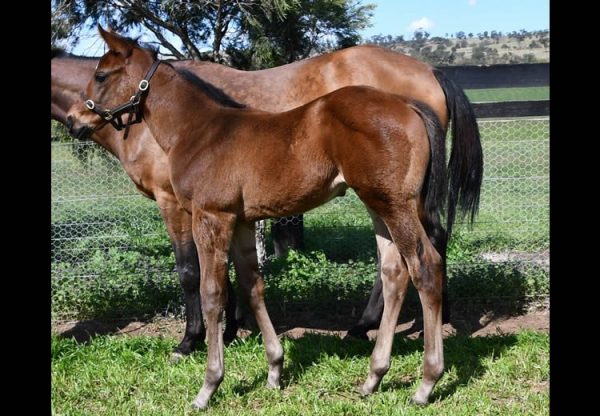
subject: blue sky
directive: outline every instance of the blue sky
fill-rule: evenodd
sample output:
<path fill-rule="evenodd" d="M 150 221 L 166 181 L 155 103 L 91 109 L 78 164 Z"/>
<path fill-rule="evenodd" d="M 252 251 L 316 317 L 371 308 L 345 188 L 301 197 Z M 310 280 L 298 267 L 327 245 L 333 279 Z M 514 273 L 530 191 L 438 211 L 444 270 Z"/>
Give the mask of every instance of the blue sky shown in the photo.
<path fill-rule="evenodd" d="M 373 26 L 363 31 L 362 36 L 366 38 L 379 34 L 396 36 L 404 35 L 406 39 L 411 38 L 414 31 L 420 27 L 427 31 L 433 36 L 445 36 L 446 33 L 453 34 L 459 31 L 477 33 L 494 30 L 505 32 L 516 30 L 525 29 L 529 31 L 549 29 L 549 0 L 370 0 L 363 0 L 362 4 L 373 3 L 377 5 L 372 20 Z M 79 55 L 97 56 L 103 54 L 103 42 L 99 39 L 95 29 L 89 34 L 82 34 L 80 43 L 72 52 Z M 144 41 L 149 39 L 142 37 Z"/>
<path fill-rule="evenodd" d="M 505 32 L 516 30 L 525 29 L 529 31 L 549 29 L 549 0 L 378 0 L 362 2 L 377 4 L 372 20 L 373 26 L 362 33 L 365 38 L 377 34 L 404 35 L 407 39 L 411 37 L 417 27 L 422 27 L 433 36 L 445 36 L 446 33 L 453 34 L 459 31 L 470 32 L 475 34 L 493 30 Z"/>

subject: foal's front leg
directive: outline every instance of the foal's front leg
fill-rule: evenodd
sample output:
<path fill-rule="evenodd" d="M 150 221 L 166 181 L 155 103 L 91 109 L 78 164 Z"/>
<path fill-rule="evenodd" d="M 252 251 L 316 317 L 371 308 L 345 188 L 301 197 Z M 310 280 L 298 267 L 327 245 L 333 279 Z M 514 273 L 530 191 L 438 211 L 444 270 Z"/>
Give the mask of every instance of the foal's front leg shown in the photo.
<path fill-rule="evenodd" d="M 205 321 L 208 350 L 206 373 L 204 383 L 192 406 L 198 409 L 204 409 L 208 406 L 208 402 L 224 378 L 224 363 L 223 356 L 224 352 L 223 337 L 223 314 L 227 299 L 227 292 L 226 287 L 228 263 L 228 253 L 237 217 L 231 214 L 195 210 L 192 220 L 193 234 L 200 259 L 202 279 L 200 286 L 202 309 Z"/>
<path fill-rule="evenodd" d="M 192 217 L 181 206 L 171 193 L 156 194 L 156 200 L 167 229 L 175 253 L 176 265 L 184 295 L 186 319 L 185 333 L 182 340 L 174 350 L 171 357 L 172 362 L 176 362 L 202 345 L 205 337 L 205 330 L 202 319 L 200 296 L 200 268 L 197 251 L 192 234 Z M 226 330 L 224 334 L 224 342 L 232 342 L 237 333 L 238 323 L 235 317 L 236 299 L 234 290 L 228 278 L 227 280 L 228 298 L 226 316 Z"/>
<path fill-rule="evenodd" d="M 232 246 L 232 254 L 238 282 L 254 315 L 261 332 L 269 366 L 267 386 L 271 388 L 279 388 L 281 375 L 283 367 L 284 353 L 269 316 L 264 301 L 264 283 L 263 278 L 259 270 L 255 245 L 255 224 L 239 222 L 235 231 L 235 236 Z"/>

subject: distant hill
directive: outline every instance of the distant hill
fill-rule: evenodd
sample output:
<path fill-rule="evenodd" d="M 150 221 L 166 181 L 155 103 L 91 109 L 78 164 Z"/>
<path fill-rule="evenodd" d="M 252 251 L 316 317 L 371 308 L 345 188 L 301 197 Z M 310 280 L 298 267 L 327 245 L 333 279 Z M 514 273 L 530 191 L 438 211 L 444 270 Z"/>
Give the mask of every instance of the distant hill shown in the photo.
<path fill-rule="evenodd" d="M 523 30 L 505 34 L 495 31 L 481 33 L 477 34 L 460 32 L 445 38 L 439 37 L 430 37 L 426 31 L 416 31 L 412 40 L 406 40 L 401 36 L 394 37 L 390 35 L 377 35 L 370 38 L 364 43 L 379 45 L 417 58 L 434 65 L 483 65 L 517 63 L 549 62 L 550 40 L 549 30 L 537 31 L 530 32 Z"/>

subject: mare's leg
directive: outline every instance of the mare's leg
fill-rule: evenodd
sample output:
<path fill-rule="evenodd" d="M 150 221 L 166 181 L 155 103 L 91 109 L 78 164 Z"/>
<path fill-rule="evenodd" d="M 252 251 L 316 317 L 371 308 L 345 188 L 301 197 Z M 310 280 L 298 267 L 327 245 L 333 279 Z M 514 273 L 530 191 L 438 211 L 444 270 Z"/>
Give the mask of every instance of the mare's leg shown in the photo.
<path fill-rule="evenodd" d="M 367 331 L 378 328 L 381 321 L 384 307 L 383 284 L 382 282 L 381 271 L 382 266 L 381 253 L 382 248 L 380 246 L 382 240 L 376 236 L 377 246 L 377 260 L 378 268 L 377 273 L 371 293 L 367 304 L 358 322 L 348 331 L 348 335 L 360 339 L 368 340 Z"/>
<path fill-rule="evenodd" d="M 392 240 L 386 226 L 380 218 L 370 210 L 372 220 L 373 220 L 381 263 L 382 297 L 384 301 L 383 313 L 377 337 L 376 343 L 371 356 L 370 369 L 368 377 L 361 389 L 361 393 L 369 394 L 376 390 L 381 380 L 389 369 L 391 352 L 395 330 L 398 318 L 406 292 L 409 279 L 409 275 L 397 249 Z"/>
<path fill-rule="evenodd" d="M 191 217 L 178 203 L 172 195 L 161 195 L 157 197 L 157 202 L 171 240 L 176 260 L 176 265 L 184 295 L 186 322 L 185 332 L 183 338 L 172 354 L 172 361 L 177 361 L 183 356 L 189 354 L 200 346 L 204 341 L 205 333 L 202 317 L 200 297 L 200 270 L 198 256 L 192 233 L 192 222 Z M 227 279 L 228 297 L 226 316 L 226 331 L 224 335 L 225 342 L 231 342 L 237 334 L 238 324 L 235 318 L 236 296 L 231 282 Z"/>
<path fill-rule="evenodd" d="M 269 366 L 267 387 L 280 388 L 280 378 L 283 366 L 284 353 L 269 316 L 264 301 L 264 280 L 259 270 L 255 245 L 255 238 L 254 223 L 238 223 L 232 245 L 232 255 L 235 260 L 234 264 L 239 285 L 247 299 L 247 303 L 251 308 L 261 332 Z"/>
<path fill-rule="evenodd" d="M 202 279 L 200 285 L 202 311 L 205 319 L 207 343 L 208 344 L 206 374 L 202 388 L 193 403 L 194 408 L 204 409 L 208 406 L 208 402 L 224 378 L 224 363 L 223 356 L 224 352 L 223 335 L 223 315 L 227 299 L 226 281 L 228 280 L 228 255 L 236 220 L 235 215 L 197 210 L 193 213 L 192 223 L 193 235 L 200 259 Z"/>

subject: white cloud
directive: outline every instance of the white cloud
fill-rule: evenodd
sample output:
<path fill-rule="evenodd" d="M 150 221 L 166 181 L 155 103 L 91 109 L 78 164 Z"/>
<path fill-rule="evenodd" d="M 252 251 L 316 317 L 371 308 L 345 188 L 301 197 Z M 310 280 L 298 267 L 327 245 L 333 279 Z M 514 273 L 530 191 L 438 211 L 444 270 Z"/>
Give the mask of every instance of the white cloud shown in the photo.
<path fill-rule="evenodd" d="M 426 17 L 421 17 L 423 18 L 414 21 L 410 23 L 408 28 L 412 31 L 419 30 L 426 30 L 431 28 L 435 25 L 434 24 L 430 19 Z"/>
<path fill-rule="evenodd" d="M 471 6 L 475 6 L 477 4 L 478 0 L 468 0 L 468 5 Z"/>

